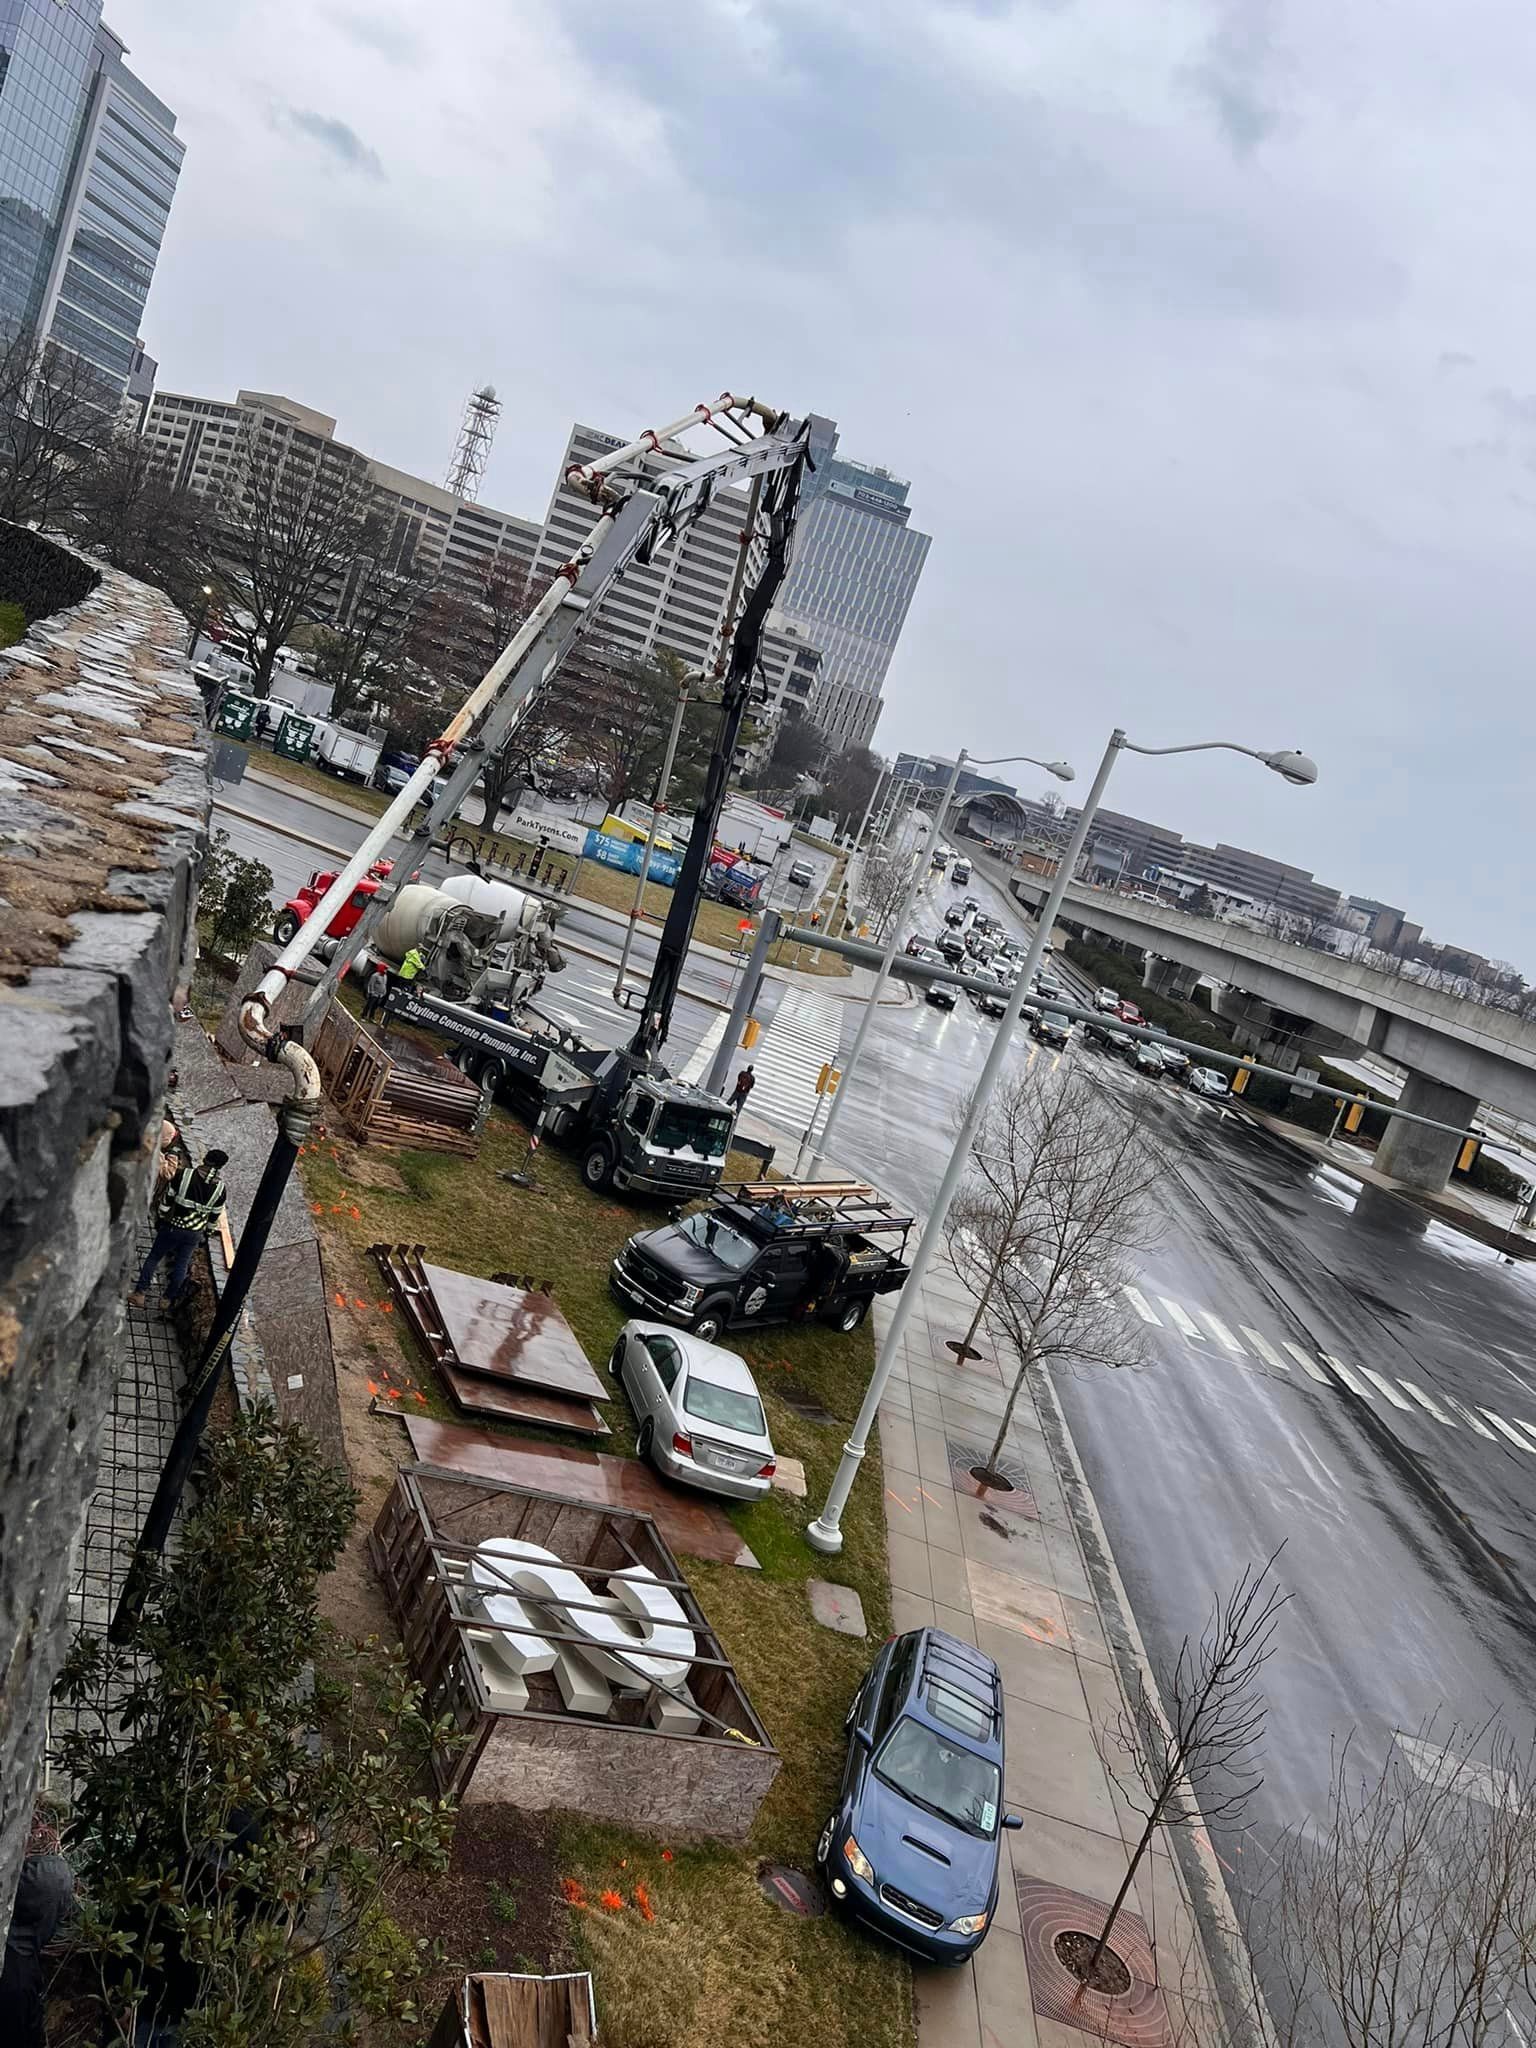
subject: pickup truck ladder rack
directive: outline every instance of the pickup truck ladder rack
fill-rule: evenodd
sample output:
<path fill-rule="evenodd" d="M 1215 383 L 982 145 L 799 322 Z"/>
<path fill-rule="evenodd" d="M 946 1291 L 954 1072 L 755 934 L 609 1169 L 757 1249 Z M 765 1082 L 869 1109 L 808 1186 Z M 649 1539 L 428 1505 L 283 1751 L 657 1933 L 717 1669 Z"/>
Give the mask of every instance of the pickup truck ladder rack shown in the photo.
<path fill-rule="evenodd" d="M 737 1183 L 719 1188 L 717 1197 L 761 1210 L 780 1210 L 784 1219 L 776 1223 L 776 1231 L 783 1235 L 824 1235 L 834 1231 L 910 1230 L 915 1219 L 867 1184 L 855 1182 L 768 1182 Z"/>

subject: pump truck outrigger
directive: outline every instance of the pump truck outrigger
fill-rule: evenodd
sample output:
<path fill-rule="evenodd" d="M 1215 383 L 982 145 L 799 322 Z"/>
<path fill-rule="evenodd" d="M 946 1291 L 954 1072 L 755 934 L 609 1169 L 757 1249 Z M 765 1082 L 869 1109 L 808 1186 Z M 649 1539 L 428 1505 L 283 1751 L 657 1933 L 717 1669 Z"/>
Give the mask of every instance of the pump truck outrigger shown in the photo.
<path fill-rule="evenodd" d="M 241 1036 L 262 1055 L 289 1068 L 296 1085 L 278 1109 L 279 1126 L 208 1334 L 187 1386 L 184 1407 L 110 1628 L 113 1641 L 132 1639 L 210 1411 L 223 1364 L 300 1146 L 310 1130 L 321 1099 L 319 1069 L 300 1041 L 273 1022 L 273 1007 L 390 842 L 423 803 L 428 807 L 403 860 L 363 909 L 352 947 L 338 946 L 305 1018 L 332 999 L 339 974 L 364 947 L 400 876 L 418 869 L 424 852 L 457 815 L 465 797 L 611 588 L 629 567 L 644 568 L 704 513 L 721 487 L 751 479 L 750 513 L 741 535 L 737 582 L 740 610 L 728 606 L 715 671 L 721 682 L 720 724 L 703 794 L 634 1037 L 599 1082 L 585 1117 L 593 1138 L 611 1138 L 635 1080 L 651 1074 L 666 1036 L 731 762 L 751 688 L 765 619 L 783 580 L 808 450 L 809 420 L 796 420 L 756 399 L 728 394 L 587 464 L 570 466 L 565 481 L 597 506 L 595 523 L 501 654 L 438 736 L 239 1011 Z M 718 434 L 726 447 L 657 476 L 619 474 L 700 425 Z"/>

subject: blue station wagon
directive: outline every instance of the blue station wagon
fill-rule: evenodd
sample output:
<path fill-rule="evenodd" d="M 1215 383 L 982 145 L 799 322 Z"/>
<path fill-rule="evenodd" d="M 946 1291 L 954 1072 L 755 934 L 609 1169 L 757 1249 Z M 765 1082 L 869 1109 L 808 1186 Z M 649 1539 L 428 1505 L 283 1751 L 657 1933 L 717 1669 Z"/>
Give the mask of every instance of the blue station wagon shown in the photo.
<path fill-rule="evenodd" d="M 1003 1695 L 997 1667 L 985 1654 L 935 1627 L 889 1639 L 866 1675 L 847 1715 L 848 1750 L 838 1806 L 825 1825 L 816 1850 L 821 1872 L 836 1905 L 924 1959 L 959 1965 L 979 1947 L 997 1906 L 1001 1828 L 1021 1828 L 1022 1818 L 1003 1811 Z"/>

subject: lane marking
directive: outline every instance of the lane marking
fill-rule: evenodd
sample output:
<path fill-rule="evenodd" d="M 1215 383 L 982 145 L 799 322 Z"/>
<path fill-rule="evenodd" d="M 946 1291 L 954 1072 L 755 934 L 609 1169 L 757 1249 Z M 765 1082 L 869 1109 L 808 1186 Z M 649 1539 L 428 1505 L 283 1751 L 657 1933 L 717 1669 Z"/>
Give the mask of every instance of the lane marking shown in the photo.
<path fill-rule="evenodd" d="M 1132 1286 L 1127 1285 L 1122 1288 L 1122 1292 L 1129 1304 L 1140 1319 L 1145 1323 L 1155 1327 L 1162 1327 L 1162 1320 L 1151 1307 L 1142 1293 Z"/>
<path fill-rule="evenodd" d="M 1451 1416 L 1447 1414 L 1433 1398 L 1415 1383 L 1405 1378 L 1400 1378 L 1399 1383 L 1412 1398 L 1438 1422 L 1447 1427 L 1454 1429 L 1457 1425 Z"/>
<path fill-rule="evenodd" d="M 1372 1369 L 1362 1365 L 1359 1370 L 1395 1407 L 1405 1412 L 1411 1412 L 1409 1402 L 1402 1397 L 1389 1379 Z"/>
<path fill-rule="evenodd" d="M 1483 1407 L 1480 1411 L 1487 1420 L 1513 1445 L 1530 1455 L 1536 1456 L 1536 1446 L 1518 1434 L 1495 1412 Z"/>
<path fill-rule="evenodd" d="M 1239 1326 L 1240 1333 L 1260 1359 L 1275 1369 L 1288 1372 L 1290 1369 L 1288 1365 L 1260 1333 L 1248 1326 Z"/>
<path fill-rule="evenodd" d="M 1449 1393 L 1444 1393 L 1443 1398 L 1447 1406 L 1476 1433 L 1487 1440 L 1493 1441 L 1493 1434 L 1485 1425 L 1471 1408 Z"/>
<path fill-rule="evenodd" d="M 1326 1352 L 1320 1351 L 1318 1355 L 1324 1364 L 1333 1370 L 1344 1384 L 1360 1398 L 1369 1401 L 1371 1397 L 1370 1388 L 1353 1371 L 1349 1366 Z"/>
<path fill-rule="evenodd" d="M 1313 1381 L 1332 1386 L 1327 1374 L 1318 1367 L 1307 1353 L 1298 1346 L 1288 1340 L 1283 1340 L 1285 1348 Z"/>
<path fill-rule="evenodd" d="M 1232 1334 L 1215 1314 L 1201 1309 L 1198 1314 L 1209 1327 L 1220 1345 L 1230 1354 L 1237 1357 L 1244 1357 L 1248 1355 L 1244 1347 Z"/>
<path fill-rule="evenodd" d="M 1160 1304 L 1168 1313 L 1179 1333 L 1191 1342 L 1206 1343 L 1205 1334 L 1183 1308 L 1176 1302 L 1166 1297 L 1158 1297 Z"/>

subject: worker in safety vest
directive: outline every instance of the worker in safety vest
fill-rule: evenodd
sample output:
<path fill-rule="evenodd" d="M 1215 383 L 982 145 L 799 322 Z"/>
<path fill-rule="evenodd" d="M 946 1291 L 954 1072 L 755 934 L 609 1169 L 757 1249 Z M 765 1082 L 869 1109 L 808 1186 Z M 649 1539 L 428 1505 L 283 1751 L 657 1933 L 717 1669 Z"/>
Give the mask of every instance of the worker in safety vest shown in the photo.
<path fill-rule="evenodd" d="M 414 980 L 426 964 L 425 957 L 417 947 L 412 946 L 405 955 L 398 970 L 398 980 L 409 982 Z"/>
<path fill-rule="evenodd" d="M 228 1161 L 226 1152 L 210 1149 L 200 1167 L 185 1167 L 170 1180 L 162 1197 L 156 1236 L 128 1300 L 132 1307 L 143 1309 L 149 1284 L 160 1264 L 168 1257 L 173 1262 L 165 1305 L 172 1308 L 185 1292 L 193 1255 L 208 1235 L 217 1229 L 226 1203 L 226 1190 L 219 1171 Z"/>

